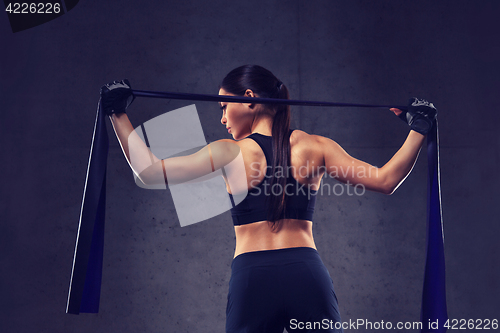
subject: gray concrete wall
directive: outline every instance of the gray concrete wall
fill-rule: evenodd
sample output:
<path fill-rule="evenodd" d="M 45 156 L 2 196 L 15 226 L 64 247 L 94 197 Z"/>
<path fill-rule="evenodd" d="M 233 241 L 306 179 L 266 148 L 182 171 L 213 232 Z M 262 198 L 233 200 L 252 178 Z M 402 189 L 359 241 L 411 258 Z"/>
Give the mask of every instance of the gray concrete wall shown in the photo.
<path fill-rule="evenodd" d="M 234 67 L 252 62 L 271 69 L 289 88 L 293 98 L 347 102 L 405 104 L 409 96 L 421 96 L 434 102 L 440 113 L 443 214 L 445 222 L 448 308 L 451 319 L 499 319 L 499 295 L 499 176 L 498 100 L 499 76 L 498 1 L 490 1 L 219 1 L 81 1 L 74 10 L 51 22 L 13 35 L 5 14 L 0 14 L 1 75 L 0 150 L 2 174 L 0 213 L 0 331 L 10 332 L 222 332 L 234 237 L 229 213 L 183 229 L 179 226 L 170 192 L 145 190 L 136 186 L 115 138 L 111 137 L 108 171 L 105 252 L 100 314 L 75 316 L 64 314 L 88 155 L 99 88 L 108 81 L 128 77 L 136 89 L 205 93 L 216 93 L 221 78 Z M 411 175 L 392 197 L 369 192 L 361 196 L 325 195 L 318 199 L 314 228 L 317 247 L 332 276 L 344 320 L 419 321 L 425 251 L 426 163 L 425 148 Z M 386 110 L 312 108 L 294 107 L 294 125 L 308 132 L 333 138 L 352 155 L 381 167 L 402 144 L 409 129 Z M 176 101 L 137 99 L 128 114 L 136 125 L 165 112 L 191 103 Z M 227 137 L 215 103 L 196 103 L 208 142 Z"/>

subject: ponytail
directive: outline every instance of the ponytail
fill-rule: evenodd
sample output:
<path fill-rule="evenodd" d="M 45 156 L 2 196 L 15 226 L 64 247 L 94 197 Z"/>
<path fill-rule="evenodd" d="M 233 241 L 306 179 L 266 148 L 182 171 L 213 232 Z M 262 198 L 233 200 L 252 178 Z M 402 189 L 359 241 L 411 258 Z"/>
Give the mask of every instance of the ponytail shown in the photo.
<path fill-rule="evenodd" d="M 286 207 L 286 200 L 285 191 L 288 171 L 290 163 L 290 122 L 291 114 L 289 105 L 276 105 L 275 108 L 276 111 L 274 116 L 272 129 L 273 147 L 273 160 L 271 184 L 271 190 L 277 185 L 280 195 L 278 196 L 270 196 L 270 202 L 268 214 L 268 221 L 272 223 L 272 230 L 278 230 L 280 226 L 278 221 L 283 218 Z M 288 90 L 282 82 L 278 80 L 277 87 L 277 98 L 284 99 L 289 99 L 289 95 Z"/>
<path fill-rule="evenodd" d="M 272 105 L 267 107 L 272 108 L 274 115 L 272 128 L 273 150 L 273 159 L 271 185 L 271 193 L 273 193 L 273 189 L 277 186 L 279 190 L 279 195 L 271 195 L 268 197 L 269 201 L 269 210 L 267 214 L 267 219 L 272 225 L 272 229 L 276 231 L 280 228 L 279 221 L 283 219 L 286 206 L 286 199 L 285 192 L 288 170 L 290 163 L 290 122 L 291 114 L 289 105 Z M 223 80 L 221 86 L 224 90 L 238 96 L 243 96 L 248 88 L 261 97 L 270 98 L 289 99 L 289 95 L 287 87 L 268 70 L 260 66 L 254 65 L 245 65 L 232 70 Z"/>

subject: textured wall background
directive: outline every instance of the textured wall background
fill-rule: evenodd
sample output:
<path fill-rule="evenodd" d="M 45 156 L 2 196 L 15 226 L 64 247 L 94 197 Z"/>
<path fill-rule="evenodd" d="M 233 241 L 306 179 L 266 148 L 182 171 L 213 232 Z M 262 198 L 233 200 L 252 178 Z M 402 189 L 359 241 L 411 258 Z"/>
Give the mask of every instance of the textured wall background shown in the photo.
<path fill-rule="evenodd" d="M 51 22 L 13 35 L 5 14 L 0 15 L 1 72 L 0 155 L 3 179 L 0 189 L 0 331 L 10 332 L 224 332 L 226 294 L 235 239 L 229 213 L 186 228 L 180 228 L 169 191 L 147 191 L 136 186 L 115 138 L 111 137 L 108 167 L 106 232 L 103 281 L 100 314 L 72 316 L 64 313 L 84 181 L 99 87 L 113 79 L 129 78 L 134 88 L 183 92 L 216 93 L 221 79 L 232 68 L 250 62 L 268 67 L 287 84 L 294 98 L 348 102 L 405 104 L 409 96 L 421 96 L 434 102 L 440 112 L 442 190 L 446 243 L 448 307 L 450 319 L 499 319 L 499 189 L 500 141 L 498 134 L 499 45 L 498 30 L 499 3 L 495 1 L 247 1 L 81 1 L 73 11 Z M 424 149 L 411 175 L 392 197 L 366 192 L 363 196 L 325 195 L 318 200 L 314 227 L 317 247 L 334 280 L 343 320 L 419 321 L 425 250 L 426 161 Z M 402 144 L 408 129 L 388 111 L 294 107 L 294 126 L 309 132 L 334 138 L 352 155 L 381 167 Z M 134 125 L 190 102 L 137 99 L 129 113 Z M 213 103 L 196 103 L 208 142 L 229 136 L 220 124 L 219 108 Z"/>

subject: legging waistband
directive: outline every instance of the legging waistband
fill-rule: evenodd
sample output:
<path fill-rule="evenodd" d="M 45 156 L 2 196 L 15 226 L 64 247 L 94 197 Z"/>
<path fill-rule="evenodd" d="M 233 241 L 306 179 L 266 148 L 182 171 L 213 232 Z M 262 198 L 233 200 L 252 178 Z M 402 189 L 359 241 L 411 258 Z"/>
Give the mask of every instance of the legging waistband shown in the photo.
<path fill-rule="evenodd" d="M 248 252 L 243 253 L 234 258 L 231 265 L 231 269 L 234 271 L 247 267 L 264 266 L 276 266 L 302 262 L 318 261 L 322 263 L 320 256 L 316 249 L 309 247 L 292 247 L 294 248 L 289 248 Z"/>

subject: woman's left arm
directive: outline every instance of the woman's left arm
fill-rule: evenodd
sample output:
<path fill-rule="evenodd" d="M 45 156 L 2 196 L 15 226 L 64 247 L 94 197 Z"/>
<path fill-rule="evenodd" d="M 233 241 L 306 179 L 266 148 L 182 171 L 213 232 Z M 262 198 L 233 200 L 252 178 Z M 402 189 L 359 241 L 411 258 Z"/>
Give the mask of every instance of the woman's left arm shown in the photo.
<path fill-rule="evenodd" d="M 146 185 L 166 184 L 171 185 L 192 181 L 206 176 L 210 177 L 216 176 L 214 172 L 227 166 L 228 170 L 241 169 L 236 167 L 237 163 L 232 163 L 240 154 L 239 146 L 232 140 L 221 140 L 213 142 L 194 153 L 187 155 L 161 159 L 154 155 L 134 129 L 125 111 L 134 98 L 128 80 L 111 82 L 101 88 L 101 102 L 104 112 L 109 116 L 115 132 L 125 157 L 136 176 Z"/>
<path fill-rule="evenodd" d="M 207 145 L 196 152 L 188 155 L 167 158 L 161 159 L 154 155 L 135 131 L 126 114 L 122 113 L 120 114 L 111 114 L 110 118 L 124 155 L 131 168 L 139 179 L 146 185 L 153 185 L 160 184 L 171 185 L 188 182 L 211 174 L 215 171 L 230 165 L 240 153 L 240 149 L 236 142 L 228 139 L 218 140 Z"/>
<path fill-rule="evenodd" d="M 112 125 L 125 157 L 129 165 L 135 174 L 145 183 L 141 176 L 142 172 L 154 165 L 158 166 L 159 159 L 154 155 L 135 131 L 126 113 L 120 113 L 118 114 L 114 113 L 109 115 Z M 158 173 L 162 176 L 162 172 L 155 172 Z"/>

